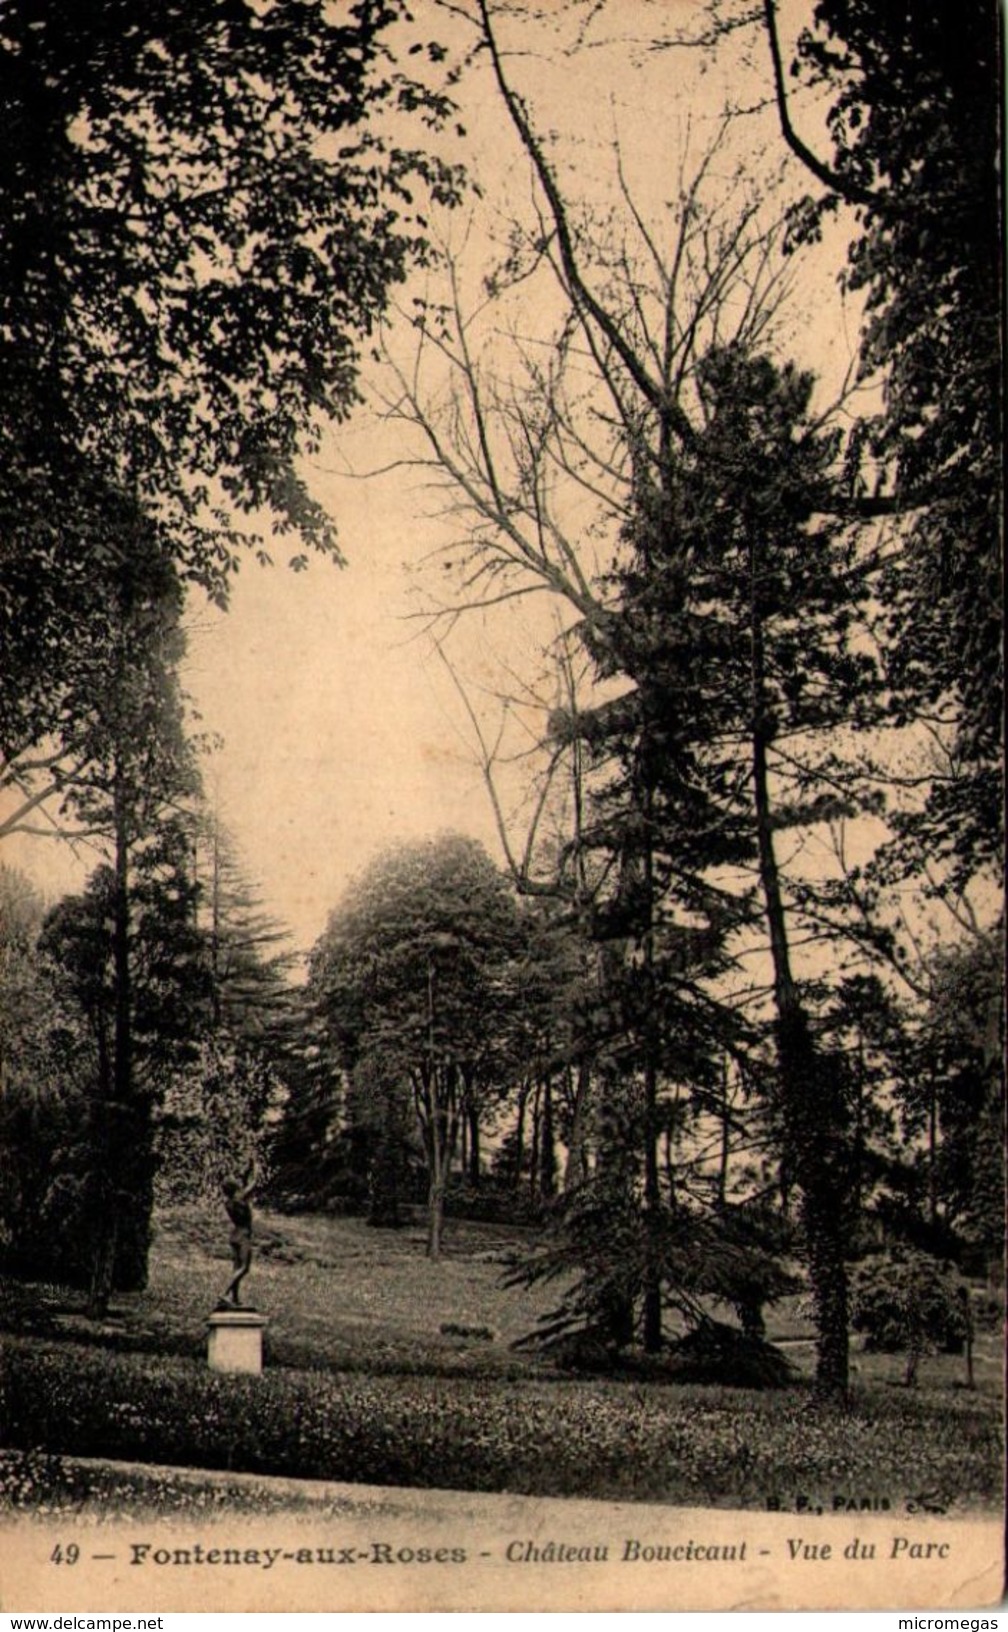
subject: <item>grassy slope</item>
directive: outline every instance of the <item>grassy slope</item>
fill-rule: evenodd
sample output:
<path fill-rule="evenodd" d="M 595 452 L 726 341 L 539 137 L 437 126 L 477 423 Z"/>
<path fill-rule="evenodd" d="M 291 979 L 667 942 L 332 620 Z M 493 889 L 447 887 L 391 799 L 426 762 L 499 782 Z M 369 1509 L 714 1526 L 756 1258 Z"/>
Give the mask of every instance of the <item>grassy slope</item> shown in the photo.
<path fill-rule="evenodd" d="M 419 1225 L 398 1231 L 373 1230 L 357 1218 L 294 1217 L 266 1214 L 257 1216 L 254 1266 L 242 1289 L 243 1299 L 268 1315 L 267 1351 L 270 1364 L 311 1368 L 519 1375 L 542 1368 L 513 1354 L 511 1346 L 551 1304 L 551 1295 L 503 1287 L 502 1272 L 507 1255 L 527 1239 L 521 1230 L 462 1223 L 450 1224 L 443 1258 L 434 1264 L 425 1255 L 423 1230 Z M 117 1298 L 105 1335 L 111 1340 L 193 1354 L 204 1352 L 206 1318 L 231 1274 L 225 1222 L 196 1208 L 173 1208 L 159 1214 L 145 1293 Z M 492 1340 L 441 1333 L 443 1324 L 484 1328 L 493 1332 Z M 88 1323 L 64 1312 L 55 1315 L 62 1331 L 87 1330 Z M 65 1311 L 69 1299 L 54 1290 L 51 1303 Z"/>
<path fill-rule="evenodd" d="M 902 1370 L 899 1357 L 857 1356 L 857 1399 L 846 1418 L 812 1414 L 803 1387 L 778 1395 L 557 1378 L 544 1364 L 514 1354 L 509 1346 L 550 1302 L 550 1294 L 502 1287 L 501 1264 L 521 1233 L 490 1226 L 452 1225 L 443 1262 L 427 1263 L 421 1231 L 375 1232 L 356 1220 L 263 1218 L 249 1294 L 270 1319 L 267 1373 L 261 1381 L 210 1377 L 202 1360 L 206 1317 L 227 1277 L 227 1246 L 219 1220 L 189 1208 L 160 1215 L 147 1292 L 118 1300 L 110 1320 L 97 1329 L 75 1312 L 73 1298 L 57 1288 L 14 1289 L 4 1325 L 36 1336 L 12 1338 L 7 1353 L 8 1414 L 25 1425 L 9 1442 L 80 1453 L 387 1482 L 760 1506 L 772 1494 L 788 1503 L 801 1494 L 831 1504 L 837 1492 L 881 1491 L 900 1504 L 917 1491 L 938 1490 L 947 1505 L 993 1501 L 999 1486 L 998 1430 L 999 1364 L 994 1339 L 981 1340 L 976 1394 L 961 1389 L 962 1361 L 941 1357 L 925 1361 L 921 1389 L 913 1396 L 892 1386 Z M 771 1315 L 771 1337 L 798 1339 L 788 1350 L 806 1370 L 812 1355 L 792 1306 Z M 0 1482 L 10 1503 L 32 1485 L 22 1459 Z M 448 1323 L 493 1329 L 493 1339 L 442 1333 Z M 130 1400 L 147 1399 L 146 1415 L 131 1413 Z"/>

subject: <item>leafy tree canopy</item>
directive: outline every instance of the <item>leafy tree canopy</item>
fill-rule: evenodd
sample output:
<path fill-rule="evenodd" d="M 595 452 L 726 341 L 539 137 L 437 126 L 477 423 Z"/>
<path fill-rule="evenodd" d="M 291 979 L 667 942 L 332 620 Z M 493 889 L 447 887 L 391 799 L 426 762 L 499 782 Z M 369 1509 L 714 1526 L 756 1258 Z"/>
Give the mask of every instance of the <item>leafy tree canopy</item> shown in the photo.
<path fill-rule="evenodd" d="M 366 870 L 334 912 L 312 956 L 312 980 L 334 1029 L 342 1039 L 345 1064 L 352 1065 L 360 1052 L 388 1048 L 406 1065 L 428 1059 L 432 1045 L 436 1057 L 471 1064 L 488 1059 L 494 1047 L 493 1011 L 505 997 L 509 962 L 520 946 L 516 905 L 506 882 L 477 841 L 450 834 L 385 853 Z"/>
<path fill-rule="evenodd" d="M 402 0 L 362 0 L 350 7 L 280 0 L 261 6 L 226 0 L 193 6 L 178 0 L 99 0 L 85 8 L 64 0 L 32 0 L 0 7 L 0 356 L 5 383 L 0 432 L 0 605 L 18 680 L 43 692 L 72 645 L 69 627 L 96 615 L 108 565 L 130 547 L 117 521 L 124 508 L 163 528 L 161 545 L 183 572 L 223 600 L 239 537 L 228 505 L 267 512 L 273 531 L 293 530 L 310 545 L 336 554 L 335 529 L 297 475 L 297 455 L 312 444 L 321 418 L 345 417 L 356 400 L 359 350 L 394 286 L 427 250 L 421 198 L 455 199 L 460 173 L 432 153 L 410 145 L 411 123 L 428 143 L 449 112 L 439 46 L 414 40 Z M 416 41 L 409 75 L 395 63 L 388 41 L 398 35 Z M 17 722 L 36 736 L 53 725 L 51 707 Z"/>

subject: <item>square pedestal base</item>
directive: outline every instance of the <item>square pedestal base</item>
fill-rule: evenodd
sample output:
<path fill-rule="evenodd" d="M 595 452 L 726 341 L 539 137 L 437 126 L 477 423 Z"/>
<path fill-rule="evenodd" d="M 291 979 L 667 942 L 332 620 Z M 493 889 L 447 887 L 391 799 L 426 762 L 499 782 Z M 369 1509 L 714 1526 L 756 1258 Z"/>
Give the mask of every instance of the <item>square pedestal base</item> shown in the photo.
<path fill-rule="evenodd" d="M 263 1331 L 267 1323 L 266 1318 L 254 1310 L 233 1309 L 216 1311 L 208 1319 L 208 1365 L 211 1370 L 231 1373 L 260 1374 L 262 1370 Z"/>

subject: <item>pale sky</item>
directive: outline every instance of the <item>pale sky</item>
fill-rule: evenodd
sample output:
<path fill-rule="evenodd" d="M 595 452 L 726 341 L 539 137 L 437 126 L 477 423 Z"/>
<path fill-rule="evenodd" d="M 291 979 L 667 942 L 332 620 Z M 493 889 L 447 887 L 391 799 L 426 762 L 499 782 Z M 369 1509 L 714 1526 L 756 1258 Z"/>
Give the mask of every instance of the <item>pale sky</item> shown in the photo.
<path fill-rule="evenodd" d="M 435 519 L 414 475 L 402 471 L 368 481 L 336 475 L 335 470 L 367 470 L 400 456 L 404 444 L 365 406 L 350 427 L 334 431 L 308 471 L 316 492 L 336 515 L 348 564 L 343 570 L 317 559 L 304 574 L 243 563 L 226 616 L 198 604 L 190 609 L 190 654 L 184 679 L 202 717 L 201 729 L 221 735 L 223 746 L 206 769 L 207 790 L 236 841 L 241 862 L 268 908 L 305 948 L 316 938 L 346 882 L 385 845 L 453 827 L 475 835 L 500 859 L 490 807 L 461 704 L 412 612 L 424 580 L 423 558 L 451 537 L 451 517 Z M 709 72 L 696 52 L 652 55 L 642 66 L 625 40 L 550 61 L 554 37 L 548 29 L 515 67 L 515 78 L 531 95 L 540 128 L 561 133 L 555 154 L 574 157 L 578 188 L 586 199 L 611 197 L 612 135 L 617 128 L 627 176 L 660 229 L 688 116 L 694 148 L 716 127 L 728 87 L 744 102 L 769 87 L 768 72 L 752 80 L 732 46 Z M 500 212 L 519 211 L 528 195 L 528 165 L 485 76 L 477 71 L 461 88 L 471 170 L 487 194 L 474 217 L 471 264 L 479 262 L 483 233 L 500 230 Z M 541 623 L 515 614 L 458 630 L 452 648 L 469 685 L 496 685 L 500 654 L 516 672 L 535 671 Z M 854 343 L 835 290 L 833 257 L 794 319 L 795 343 L 807 346 L 809 299 L 817 311 L 815 351 L 841 373 Z M 7 845 L 3 856 L 55 891 L 78 884 L 82 863 L 38 844 Z M 647 0 L 620 0 L 608 9 L 608 36 L 648 37 L 662 11 Z M 746 128 L 753 147 L 774 131 L 761 113 Z M 687 14 L 686 0 L 668 0 L 667 17 Z"/>
<path fill-rule="evenodd" d="M 227 615 L 204 615 L 192 637 L 187 683 L 203 717 L 203 729 L 220 733 L 225 745 L 207 769 L 207 784 L 269 906 L 308 944 L 318 935 L 344 884 L 382 845 L 457 826 L 493 843 L 490 807 L 483 796 L 479 772 L 452 716 L 450 687 L 409 614 L 409 576 L 402 557 L 417 529 L 408 502 L 358 485 L 338 507 L 349 565 L 341 569 L 319 560 L 299 575 L 282 568 L 243 568 Z"/>

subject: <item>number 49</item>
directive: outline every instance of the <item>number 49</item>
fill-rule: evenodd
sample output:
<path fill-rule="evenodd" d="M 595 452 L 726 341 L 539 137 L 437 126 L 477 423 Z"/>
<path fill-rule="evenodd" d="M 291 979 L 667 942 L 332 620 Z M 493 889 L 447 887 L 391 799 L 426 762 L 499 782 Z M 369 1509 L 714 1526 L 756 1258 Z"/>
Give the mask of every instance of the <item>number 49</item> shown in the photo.
<path fill-rule="evenodd" d="M 57 1542 L 50 1556 L 50 1561 L 55 1564 L 62 1564 L 73 1565 L 78 1561 L 80 1552 L 78 1544 L 72 1542 L 64 1546 Z"/>

